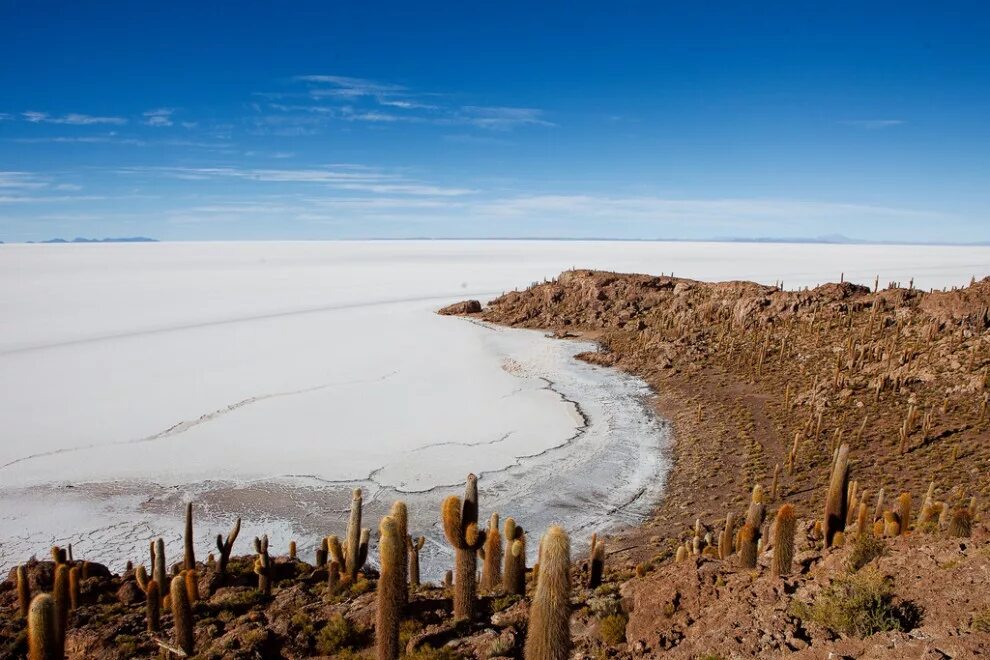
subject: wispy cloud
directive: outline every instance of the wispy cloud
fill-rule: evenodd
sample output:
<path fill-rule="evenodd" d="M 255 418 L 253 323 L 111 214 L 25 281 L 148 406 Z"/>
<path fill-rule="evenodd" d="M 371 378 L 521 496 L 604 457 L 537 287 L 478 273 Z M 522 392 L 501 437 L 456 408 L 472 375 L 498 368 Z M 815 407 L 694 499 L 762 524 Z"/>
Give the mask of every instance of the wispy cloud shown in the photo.
<path fill-rule="evenodd" d="M 159 108 L 143 112 L 144 122 L 147 126 L 162 127 L 168 127 L 173 125 L 172 116 L 176 110 L 169 108 Z"/>
<path fill-rule="evenodd" d="M 506 130 L 520 126 L 530 125 L 547 126 L 554 126 L 554 124 L 544 119 L 542 110 L 531 108 L 464 106 L 461 110 L 460 116 L 465 122 L 482 128 L 498 130 Z"/>
<path fill-rule="evenodd" d="M 0 188 L 7 189 L 34 190 L 47 187 L 50 184 L 45 180 L 32 173 L 16 171 L 0 171 Z"/>
<path fill-rule="evenodd" d="M 96 116 L 77 113 L 71 113 L 59 116 L 54 116 L 44 112 L 30 111 L 22 112 L 22 117 L 27 121 L 33 123 L 44 123 L 78 125 L 98 125 L 102 124 L 117 125 L 122 125 L 127 123 L 127 119 L 122 117 L 110 116 Z"/>
<path fill-rule="evenodd" d="M 896 119 L 858 119 L 856 120 L 847 120 L 840 122 L 845 125 L 871 130 L 888 128 L 905 124 L 906 120 Z"/>

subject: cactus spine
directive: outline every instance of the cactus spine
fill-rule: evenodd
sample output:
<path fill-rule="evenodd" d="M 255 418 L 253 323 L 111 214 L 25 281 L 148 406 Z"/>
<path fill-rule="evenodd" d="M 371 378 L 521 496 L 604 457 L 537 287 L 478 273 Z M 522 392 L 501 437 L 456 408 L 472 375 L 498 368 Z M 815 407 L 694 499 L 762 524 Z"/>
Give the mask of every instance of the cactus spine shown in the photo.
<path fill-rule="evenodd" d="M 377 586 L 375 635 L 377 655 L 378 660 L 396 660 L 399 655 L 399 625 L 400 611 L 404 601 L 406 587 L 403 568 L 405 564 L 405 536 L 399 534 L 399 525 L 393 517 L 387 515 L 380 523 L 380 542 L 379 546 L 381 573 Z"/>
<path fill-rule="evenodd" d="M 490 592 L 496 590 L 502 581 L 502 541 L 499 529 L 499 517 L 498 513 L 492 513 L 488 523 L 485 542 L 482 551 L 483 561 L 482 572 L 481 589 L 486 592 Z"/>
<path fill-rule="evenodd" d="M 178 575 L 172 579 L 170 586 L 170 603 L 173 616 L 174 628 L 174 643 L 188 655 L 192 655 L 194 651 L 194 627 L 191 607 L 188 597 L 184 576 Z"/>
<path fill-rule="evenodd" d="M 472 618 L 474 613 L 474 603 L 476 592 L 476 565 L 477 551 L 485 541 L 485 532 L 478 529 L 478 500 L 477 479 L 475 475 L 468 474 L 463 504 L 457 496 L 450 496 L 445 499 L 442 506 L 442 522 L 447 540 L 455 550 L 454 613 L 455 618 Z"/>
<path fill-rule="evenodd" d="M 183 568 L 186 570 L 194 570 L 196 565 L 194 548 L 193 525 L 193 512 L 192 503 L 188 502 L 186 508 L 185 522 L 184 553 Z"/>
<path fill-rule="evenodd" d="M 216 538 L 216 545 L 220 554 L 219 565 L 219 574 L 225 575 L 233 545 L 239 533 L 241 526 L 241 520 L 239 516 L 225 540 L 219 533 Z"/>
<path fill-rule="evenodd" d="M 409 582 L 411 586 L 416 587 L 420 586 L 420 559 L 419 554 L 425 543 L 425 537 L 421 536 L 414 541 L 409 536 L 407 539 L 409 558 L 408 570 L 409 574 Z"/>
<path fill-rule="evenodd" d="M 30 584 L 26 566 L 19 565 L 16 572 L 17 580 L 17 591 L 19 611 L 22 618 L 27 618 L 28 616 L 31 604 Z"/>
<path fill-rule="evenodd" d="M 849 475 L 848 456 L 850 447 L 846 444 L 842 444 L 838 451 L 832 469 L 825 507 L 823 524 L 824 542 L 826 548 L 832 545 L 835 534 L 844 530 L 847 513 L 847 492 Z"/>
<path fill-rule="evenodd" d="M 524 654 L 525 660 L 567 660 L 570 654 L 571 644 L 569 621 L 570 617 L 570 544 L 566 532 L 558 526 L 551 526 L 541 544 L 540 572 L 531 608 Z"/>
<path fill-rule="evenodd" d="M 160 630 L 161 595 L 158 583 L 153 580 L 147 583 L 146 596 L 146 622 L 148 632 L 154 633 Z"/>
<path fill-rule="evenodd" d="M 59 632 L 57 619 L 56 606 L 52 597 L 46 594 L 40 594 L 31 601 L 28 616 L 28 660 L 62 660 L 63 656 L 64 638 Z"/>
<path fill-rule="evenodd" d="M 789 504 L 785 504 L 779 509 L 775 518 L 772 568 L 771 572 L 773 576 L 785 576 L 791 573 L 794 551 L 794 539 L 796 524 L 796 517 L 794 507 Z"/>

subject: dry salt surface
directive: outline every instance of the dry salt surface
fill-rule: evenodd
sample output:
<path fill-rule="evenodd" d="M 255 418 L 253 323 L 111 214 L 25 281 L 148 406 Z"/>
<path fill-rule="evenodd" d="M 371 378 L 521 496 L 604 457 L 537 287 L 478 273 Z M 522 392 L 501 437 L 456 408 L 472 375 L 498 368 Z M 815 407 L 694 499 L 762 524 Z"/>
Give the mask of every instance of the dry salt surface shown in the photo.
<path fill-rule="evenodd" d="M 990 248 L 703 243 L 380 241 L 368 242 L 0 245 L 0 541 L 0 567 L 6 568 L 56 544 L 72 543 L 76 554 L 120 568 L 128 558 L 144 562 L 149 538 L 164 536 L 171 555 L 179 557 L 182 502 L 196 502 L 199 555 L 205 557 L 215 536 L 242 515 L 245 526 L 235 552 L 249 552 L 251 536 L 267 532 L 281 553 L 294 538 L 307 558 L 322 535 L 343 532 L 351 488 L 364 488 L 368 527 L 400 496 L 411 505 L 411 532 L 428 536 L 426 573 L 436 579 L 448 563 L 437 516 L 441 497 L 460 492 L 467 472 L 480 474 L 482 516 L 497 510 L 537 534 L 551 522 L 563 522 L 582 543 L 593 532 L 640 519 L 661 494 L 668 463 L 665 424 L 653 414 L 646 384 L 626 374 L 581 363 L 572 356 L 593 346 L 434 314 L 438 307 L 468 297 L 485 299 L 577 267 L 676 275 L 709 280 L 746 279 L 797 287 L 845 278 L 864 283 L 913 280 L 921 288 L 963 285 L 990 272 Z"/>

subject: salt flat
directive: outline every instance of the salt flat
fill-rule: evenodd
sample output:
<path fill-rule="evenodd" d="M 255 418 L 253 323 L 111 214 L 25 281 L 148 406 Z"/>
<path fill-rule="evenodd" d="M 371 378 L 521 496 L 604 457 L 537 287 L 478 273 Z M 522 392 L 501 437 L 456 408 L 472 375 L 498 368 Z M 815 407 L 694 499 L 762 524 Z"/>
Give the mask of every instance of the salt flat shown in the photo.
<path fill-rule="evenodd" d="M 5 424 L 0 449 L 0 565 L 8 566 L 58 540 L 112 563 L 140 557 L 148 538 L 160 534 L 177 544 L 177 514 L 184 499 L 199 501 L 204 525 L 215 535 L 238 513 L 246 516 L 246 534 L 270 530 L 275 544 L 298 538 L 303 549 L 343 524 L 341 493 L 356 485 L 368 489 L 371 515 L 400 495 L 415 504 L 413 522 L 435 540 L 436 503 L 471 471 L 481 474 L 482 509 L 518 515 L 534 530 L 555 519 L 589 531 L 616 508 L 639 516 L 662 486 L 664 467 L 662 422 L 653 417 L 643 383 L 622 374 L 576 362 L 571 355 L 589 347 L 545 338 L 541 333 L 499 329 L 432 313 L 444 304 L 468 297 L 485 298 L 550 277 L 572 266 L 712 279 L 781 280 L 789 288 L 845 278 L 871 284 L 875 275 L 925 288 L 961 285 L 990 272 L 990 248 L 702 243 L 378 241 L 374 242 L 0 245 L 0 417 Z"/>

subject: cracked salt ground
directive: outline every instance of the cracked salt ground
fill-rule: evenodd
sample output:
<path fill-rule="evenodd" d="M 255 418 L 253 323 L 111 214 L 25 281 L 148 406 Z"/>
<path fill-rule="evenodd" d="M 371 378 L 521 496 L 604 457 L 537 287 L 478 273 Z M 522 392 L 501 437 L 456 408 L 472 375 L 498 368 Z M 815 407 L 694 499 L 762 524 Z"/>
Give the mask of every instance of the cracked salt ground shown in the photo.
<path fill-rule="evenodd" d="M 449 561 L 436 516 L 443 496 L 460 491 L 463 475 L 472 470 L 481 476 L 483 510 L 512 515 L 535 532 L 554 522 L 564 523 L 580 537 L 605 526 L 637 521 L 662 488 L 662 424 L 651 413 L 646 385 L 630 376 L 577 361 L 572 355 L 593 347 L 588 343 L 555 341 L 533 331 L 500 329 L 453 319 L 444 319 L 472 333 L 502 375 L 507 373 L 513 385 L 498 398 L 513 404 L 512 429 L 470 432 L 473 441 L 448 440 L 411 446 L 360 478 L 331 479 L 317 473 L 289 472 L 263 479 L 207 480 L 171 484 L 167 487 L 131 480 L 106 483 L 88 482 L 69 488 L 50 485 L 32 485 L 0 492 L 8 513 L 0 522 L 0 563 L 8 565 L 54 542 L 72 542 L 81 557 L 91 553 L 119 568 L 127 559 L 143 560 L 147 539 L 163 534 L 170 556 L 181 552 L 179 516 L 185 498 L 198 501 L 199 553 L 210 552 L 213 537 L 239 515 L 245 519 L 245 538 L 267 531 L 275 548 L 285 548 L 295 538 L 303 555 L 311 554 L 320 535 L 342 532 L 351 488 L 358 485 L 366 490 L 366 523 L 371 527 L 397 497 L 410 503 L 411 529 L 426 535 L 429 541 L 424 551 L 424 575 L 438 580 Z M 179 424 L 153 437 L 174 442 L 180 429 L 187 436 L 209 420 L 214 424 L 263 405 L 260 401 L 292 395 L 303 396 L 333 388 L 328 385 L 251 398 L 252 407 L 244 401 L 196 418 L 195 424 Z M 377 385 L 394 380 L 395 372 L 366 380 Z M 38 515 L 56 503 L 65 516 Z M 100 525 L 84 529 L 97 511 Z M 93 449 L 81 448 L 73 452 L 85 457 Z M 508 372 L 500 367 L 505 359 L 514 365 Z M 7 533 L 17 526 L 20 534 Z"/>

